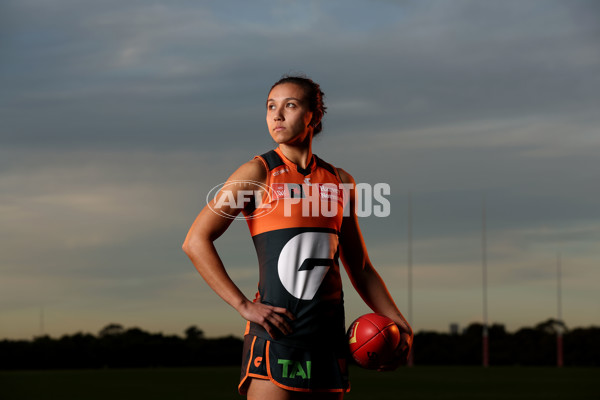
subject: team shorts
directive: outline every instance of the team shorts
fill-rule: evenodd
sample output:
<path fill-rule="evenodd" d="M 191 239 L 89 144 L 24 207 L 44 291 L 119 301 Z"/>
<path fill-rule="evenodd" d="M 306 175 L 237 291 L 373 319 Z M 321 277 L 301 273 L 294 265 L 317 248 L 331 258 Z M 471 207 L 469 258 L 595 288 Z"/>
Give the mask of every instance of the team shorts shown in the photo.
<path fill-rule="evenodd" d="M 252 378 L 269 380 L 283 389 L 302 392 L 348 392 L 350 388 L 346 355 L 342 352 L 334 352 L 331 348 L 307 349 L 287 346 L 249 334 L 244 337 L 241 377 L 238 389 L 241 395 L 246 395 L 249 383 Z"/>

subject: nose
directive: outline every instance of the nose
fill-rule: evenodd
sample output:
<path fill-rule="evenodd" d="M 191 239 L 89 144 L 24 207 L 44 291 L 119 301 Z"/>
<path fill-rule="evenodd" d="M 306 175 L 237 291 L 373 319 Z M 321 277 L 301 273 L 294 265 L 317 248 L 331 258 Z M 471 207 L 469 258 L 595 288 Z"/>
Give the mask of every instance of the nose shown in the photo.
<path fill-rule="evenodd" d="M 276 121 L 281 121 L 283 120 L 283 116 L 280 108 L 278 107 L 274 110 L 273 115 L 273 119 Z"/>

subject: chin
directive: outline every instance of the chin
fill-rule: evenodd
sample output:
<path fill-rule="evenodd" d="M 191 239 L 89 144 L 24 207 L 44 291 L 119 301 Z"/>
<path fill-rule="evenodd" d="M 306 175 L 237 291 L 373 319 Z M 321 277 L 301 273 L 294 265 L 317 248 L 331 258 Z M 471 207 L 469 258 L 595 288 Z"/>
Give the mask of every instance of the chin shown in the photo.
<path fill-rule="evenodd" d="M 291 138 L 284 135 L 280 135 L 276 134 L 275 135 L 271 135 L 272 139 L 278 144 L 289 144 L 293 142 L 294 142 L 294 138 Z"/>
<path fill-rule="evenodd" d="M 276 134 L 272 134 L 271 136 L 272 140 L 278 144 L 285 143 L 286 141 L 286 139 L 282 137 L 281 136 Z"/>

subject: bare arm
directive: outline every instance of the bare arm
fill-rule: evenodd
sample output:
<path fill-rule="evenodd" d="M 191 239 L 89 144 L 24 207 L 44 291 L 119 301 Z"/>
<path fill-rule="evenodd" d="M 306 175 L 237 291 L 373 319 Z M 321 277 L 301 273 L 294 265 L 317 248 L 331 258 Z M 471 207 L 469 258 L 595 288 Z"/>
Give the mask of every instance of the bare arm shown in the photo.
<path fill-rule="evenodd" d="M 351 189 L 348 193 L 350 197 L 349 203 L 350 211 L 349 215 L 344 217 L 340 235 L 340 256 L 344 266 L 353 285 L 363 300 L 374 312 L 382 314 L 390 318 L 399 326 L 402 339 L 398 351 L 407 358 L 413 339 L 412 329 L 397 307 L 384 282 L 373 266 L 368 256 L 367 250 L 360 229 L 355 211 L 355 191 Z M 355 186 L 355 181 L 345 170 L 338 169 L 343 182 Z"/>
<path fill-rule="evenodd" d="M 217 214 L 207 205 L 199 214 L 193 223 L 183 243 L 183 249 L 205 281 L 221 298 L 238 311 L 243 318 L 263 326 L 273 338 L 280 332 L 288 335 L 291 331 L 290 325 L 283 316 L 294 319 L 290 312 L 283 308 L 271 306 L 251 301 L 244 295 L 229 276 L 213 243 L 227 230 L 233 219 Z M 219 196 L 230 195 L 236 200 L 240 190 L 252 191 L 257 188 L 249 182 L 266 182 L 266 172 L 260 161 L 253 160 L 241 166 L 227 181 L 242 181 L 238 184 L 225 186 L 229 193 L 222 191 L 211 201 L 212 208 L 216 208 L 224 214 L 234 217 L 240 213 L 241 209 L 234 207 L 230 202 L 218 202 Z"/>

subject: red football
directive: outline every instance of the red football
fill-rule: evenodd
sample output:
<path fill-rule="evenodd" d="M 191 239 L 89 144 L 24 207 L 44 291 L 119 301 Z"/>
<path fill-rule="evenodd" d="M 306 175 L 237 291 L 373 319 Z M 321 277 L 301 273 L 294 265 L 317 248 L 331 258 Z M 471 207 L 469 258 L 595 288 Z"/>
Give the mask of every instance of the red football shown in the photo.
<path fill-rule="evenodd" d="M 393 361 L 393 354 L 400 342 L 400 332 L 397 325 L 389 318 L 383 315 L 374 313 L 370 313 L 361 316 L 352 323 L 347 333 L 347 337 L 349 342 L 350 353 L 359 366 L 368 369 L 377 369 Z"/>

